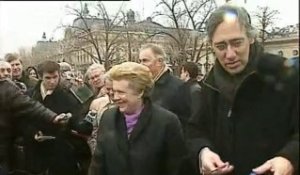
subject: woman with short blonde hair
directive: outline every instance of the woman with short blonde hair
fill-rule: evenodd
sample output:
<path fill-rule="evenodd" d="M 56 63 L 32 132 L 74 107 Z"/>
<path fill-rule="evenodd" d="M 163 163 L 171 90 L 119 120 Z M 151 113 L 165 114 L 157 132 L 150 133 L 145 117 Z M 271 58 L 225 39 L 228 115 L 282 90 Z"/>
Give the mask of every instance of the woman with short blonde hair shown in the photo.
<path fill-rule="evenodd" d="M 186 152 L 181 125 L 176 115 L 152 103 L 149 97 L 153 82 L 152 75 L 147 67 L 133 62 L 127 62 L 114 66 L 109 72 L 109 76 L 112 80 L 113 86 L 113 99 L 115 107 L 104 111 L 100 123 L 96 148 L 90 168 L 89 175 L 117 175 L 124 174 L 147 175 L 177 175 L 183 162 L 185 161 Z"/>
<path fill-rule="evenodd" d="M 114 66 L 109 72 L 109 75 L 112 80 L 119 80 L 124 79 L 129 81 L 131 87 L 135 90 L 140 93 L 143 93 L 143 98 L 149 97 L 150 93 L 150 91 L 152 88 L 154 83 L 152 75 L 148 67 L 139 64 L 134 62 L 126 62 L 122 64 Z"/>

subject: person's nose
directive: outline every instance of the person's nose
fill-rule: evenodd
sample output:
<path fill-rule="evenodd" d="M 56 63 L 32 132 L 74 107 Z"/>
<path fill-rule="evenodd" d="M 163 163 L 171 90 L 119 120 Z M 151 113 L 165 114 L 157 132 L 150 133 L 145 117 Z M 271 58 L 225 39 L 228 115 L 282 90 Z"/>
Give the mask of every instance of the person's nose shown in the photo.
<path fill-rule="evenodd" d="M 6 76 L 10 75 L 10 72 L 6 70 L 4 72 L 5 77 Z"/>
<path fill-rule="evenodd" d="M 50 83 L 53 84 L 54 84 L 56 80 L 54 79 L 50 79 Z"/>
<path fill-rule="evenodd" d="M 233 49 L 235 48 L 233 48 L 229 45 L 228 44 L 227 49 L 225 54 L 225 58 L 231 60 L 235 58 L 236 56 L 236 51 Z"/>

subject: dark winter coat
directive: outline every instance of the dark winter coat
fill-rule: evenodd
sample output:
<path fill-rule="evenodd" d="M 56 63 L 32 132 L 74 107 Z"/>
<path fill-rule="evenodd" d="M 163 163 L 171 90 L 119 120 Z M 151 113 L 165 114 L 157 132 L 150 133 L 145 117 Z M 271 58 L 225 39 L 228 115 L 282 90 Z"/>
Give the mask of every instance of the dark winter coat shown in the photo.
<path fill-rule="evenodd" d="M 180 99 L 172 103 L 178 103 L 177 105 L 180 110 L 180 111 L 184 111 L 185 115 L 184 114 L 185 118 L 182 118 L 181 121 L 184 131 L 186 130 L 187 123 L 189 118 L 190 118 L 193 116 L 198 114 L 199 106 L 201 100 L 200 95 L 201 88 L 198 82 L 194 79 L 190 79 L 181 86 L 179 92 Z"/>
<path fill-rule="evenodd" d="M 174 114 L 156 105 L 153 105 L 149 102 L 147 102 L 135 127 L 129 139 L 127 136 L 126 126 L 124 117 L 117 108 L 112 108 L 105 111 L 100 123 L 99 133 L 95 153 L 91 165 L 89 174 L 92 175 L 170 175 L 176 175 L 185 159 L 186 149 L 184 142 L 183 135 L 179 120 L 177 118 Z"/>
<path fill-rule="evenodd" d="M 183 81 L 182 81 L 178 78 L 174 76 L 168 71 L 164 72 L 161 77 L 156 81 L 152 90 L 150 98 L 151 98 L 152 102 L 174 113 L 178 116 L 180 121 L 182 122 L 185 118 L 184 111 L 180 111 L 180 108 L 177 107 L 178 103 L 173 103 L 180 99 L 180 97 L 178 96 L 180 88 L 183 84 Z"/>
<path fill-rule="evenodd" d="M 299 89 L 299 84 L 291 83 L 298 80 L 283 81 L 271 82 L 267 82 L 263 75 L 259 73 L 255 66 L 252 72 L 245 76 L 238 86 L 235 94 L 232 94 L 233 101 L 228 100 L 221 92 L 219 88 L 216 84 L 216 77 L 214 73 L 215 66 L 208 76 L 203 82 L 201 93 L 201 99 L 199 107 L 200 113 L 192 117 L 189 122 L 188 133 L 191 147 L 195 156 L 194 161 L 198 160 L 199 151 L 204 147 L 208 147 L 213 151 L 217 153 L 223 161 L 228 161 L 234 166 L 234 170 L 233 174 L 240 175 L 245 175 L 250 173 L 252 169 L 262 164 L 266 161 L 276 156 L 281 156 L 286 158 L 291 161 L 296 170 L 299 166 Z M 264 55 L 264 58 L 271 59 L 283 59 L 274 55 Z"/>
<path fill-rule="evenodd" d="M 1 80 L 0 83 L 0 168 L 9 169 L 10 165 L 10 161 L 13 157 L 11 151 L 14 138 L 16 133 L 15 132 L 17 123 L 21 120 L 25 120 L 27 122 L 34 120 L 38 122 L 51 123 L 56 115 L 55 113 L 42 106 L 41 104 L 29 98 L 28 96 L 22 95 L 19 89 L 13 82 L 6 80 Z"/>
<path fill-rule="evenodd" d="M 44 125 L 32 126 L 28 126 L 25 132 L 27 141 L 27 168 L 32 172 L 39 172 L 44 171 L 49 167 L 50 174 L 61 175 L 67 175 L 86 174 L 89 165 L 91 154 L 87 141 L 84 138 L 71 134 L 71 130 L 80 130 L 79 123 L 85 117 L 80 115 L 81 107 L 76 98 L 66 89 L 61 86 L 58 86 L 51 95 L 47 95 L 43 100 L 40 91 L 40 86 L 41 82 L 39 82 L 31 94 L 33 99 L 37 100 L 50 109 L 58 113 L 72 113 L 72 117 L 69 122 L 69 126 L 62 131 L 51 128 Z M 32 139 L 39 129 L 42 131 L 44 135 L 56 136 L 56 139 L 37 143 L 37 142 Z"/>
<path fill-rule="evenodd" d="M 22 77 L 18 80 L 15 81 L 19 82 L 17 81 L 24 83 L 26 85 L 27 91 L 30 91 L 37 85 L 38 81 L 37 79 L 31 77 L 23 71 L 22 73 Z"/>

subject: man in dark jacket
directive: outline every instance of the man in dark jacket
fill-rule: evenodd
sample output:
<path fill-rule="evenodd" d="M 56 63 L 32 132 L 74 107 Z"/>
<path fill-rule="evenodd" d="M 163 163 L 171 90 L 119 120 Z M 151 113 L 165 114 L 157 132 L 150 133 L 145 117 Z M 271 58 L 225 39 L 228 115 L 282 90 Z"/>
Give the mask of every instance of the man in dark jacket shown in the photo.
<path fill-rule="evenodd" d="M 297 174 L 299 166 L 299 90 L 299 84 L 294 84 L 295 79 L 286 74 L 285 65 L 282 57 L 263 53 L 255 40 L 255 31 L 251 24 L 249 16 L 245 9 L 229 5 L 223 5 L 210 15 L 207 25 L 208 37 L 217 59 L 215 65 L 203 82 L 199 114 L 190 119 L 188 130 L 190 145 L 194 152 L 195 160 L 203 174 L 229 174 L 244 175 L 252 173 L 259 174 L 281 174 L 288 175 Z"/>
<path fill-rule="evenodd" d="M 182 65 L 180 78 L 185 82 L 181 88 L 180 87 L 180 92 L 181 100 L 176 101 L 176 103 L 181 103 L 177 105 L 185 111 L 186 111 L 186 117 L 184 121 L 182 124 L 184 131 L 185 131 L 188 119 L 198 114 L 199 107 L 200 101 L 200 94 L 201 88 L 197 80 L 198 72 L 198 67 L 196 63 L 191 62 L 187 62 Z"/>
<path fill-rule="evenodd" d="M 87 170 L 91 156 L 89 147 L 88 147 L 86 139 L 84 135 L 88 136 L 92 129 L 92 125 L 87 128 L 81 128 L 79 125 L 80 121 L 83 120 L 84 116 L 80 116 L 81 107 L 77 100 L 71 92 L 60 85 L 60 68 L 59 64 L 53 61 L 45 61 L 38 66 L 38 70 L 41 80 L 36 86 L 30 94 L 32 98 L 40 102 L 47 107 L 57 113 L 71 113 L 73 117 L 69 121 L 69 130 L 61 133 L 55 139 L 38 142 L 34 141 L 28 146 L 31 151 L 36 152 L 32 155 L 38 157 L 36 162 L 28 165 L 32 171 L 42 171 L 48 169 L 48 174 L 59 175 L 68 175 L 85 174 Z M 46 127 L 41 126 L 41 130 L 34 128 L 28 129 L 26 131 L 31 138 L 41 135 L 51 135 L 49 136 L 57 135 L 58 131 L 56 130 L 50 130 Z M 36 166 L 36 163 L 43 163 L 40 167 Z M 78 135 L 79 133 L 83 135 Z"/>
<path fill-rule="evenodd" d="M 152 44 L 148 44 L 141 48 L 139 56 L 140 63 L 148 67 L 152 74 L 155 83 L 150 97 L 153 102 L 174 113 L 178 116 L 180 121 L 183 122 L 185 117 L 184 112 L 179 110 L 178 106 L 173 102 L 180 99 L 178 97 L 179 87 L 183 85 L 183 81 L 176 77 L 171 74 L 170 68 L 166 65 L 165 61 L 166 57 L 164 50 L 160 46 Z"/>
<path fill-rule="evenodd" d="M 0 129 L 0 172 L 3 173 L 7 172 L 12 171 L 13 157 L 12 146 L 14 138 L 16 137 L 15 130 L 16 124 L 20 122 L 20 120 L 26 120 L 26 122 L 33 122 L 30 120 L 34 120 L 40 123 L 44 123 L 49 125 L 49 123 L 58 123 L 65 115 L 58 115 L 44 107 L 39 103 L 22 94 L 20 90 L 12 81 L 8 80 L 0 80 L 0 124 L 1 122 Z"/>
<path fill-rule="evenodd" d="M 61 62 L 59 63 L 60 67 L 60 79 L 62 87 L 66 88 L 77 100 L 79 104 L 81 107 L 80 115 L 85 115 L 89 111 L 89 107 L 91 103 L 94 98 L 93 90 L 84 83 L 80 84 L 75 83 L 76 79 L 75 75 L 73 75 L 72 68 L 70 64 L 66 62 Z"/>

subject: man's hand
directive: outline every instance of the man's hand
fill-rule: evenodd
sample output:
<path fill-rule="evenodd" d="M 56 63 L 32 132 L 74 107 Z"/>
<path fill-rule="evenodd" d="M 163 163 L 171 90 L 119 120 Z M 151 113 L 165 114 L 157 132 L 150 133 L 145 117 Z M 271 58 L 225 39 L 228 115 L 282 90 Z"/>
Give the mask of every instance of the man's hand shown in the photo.
<path fill-rule="evenodd" d="M 254 173 L 259 174 L 263 174 L 268 172 L 272 172 L 275 175 L 292 175 L 294 170 L 292 165 L 290 161 L 285 158 L 281 157 L 276 157 L 267 161 L 262 165 L 254 169 L 253 170 Z"/>
<path fill-rule="evenodd" d="M 78 137 L 82 138 L 86 140 L 90 137 L 89 135 L 81 134 L 74 130 L 71 130 L 71 134 Z"/>
<path fill-rule="evenodd" d="M 200 164 L 199 163 L 200 173 L 201 171 L 203 175 L 210 174 L 224 174 L 228 173 L 232 171 L 234 167 L 227 162 L 224 163 L 217 154 L 213 152 L 208 148 L 203 148 L 200 152 L 199 156 L 199 160 Z"/>
<path fill-rule="evenodd" d="M 63 114 L 59 114 L 58 117 L 57 115 L 53 121 L 53 123 L 58 124 L 66 124 L 68 121 L 72 116 L 72 114 L 70 113 L 64 114 L 66 113 L 61 113 Z"/>

